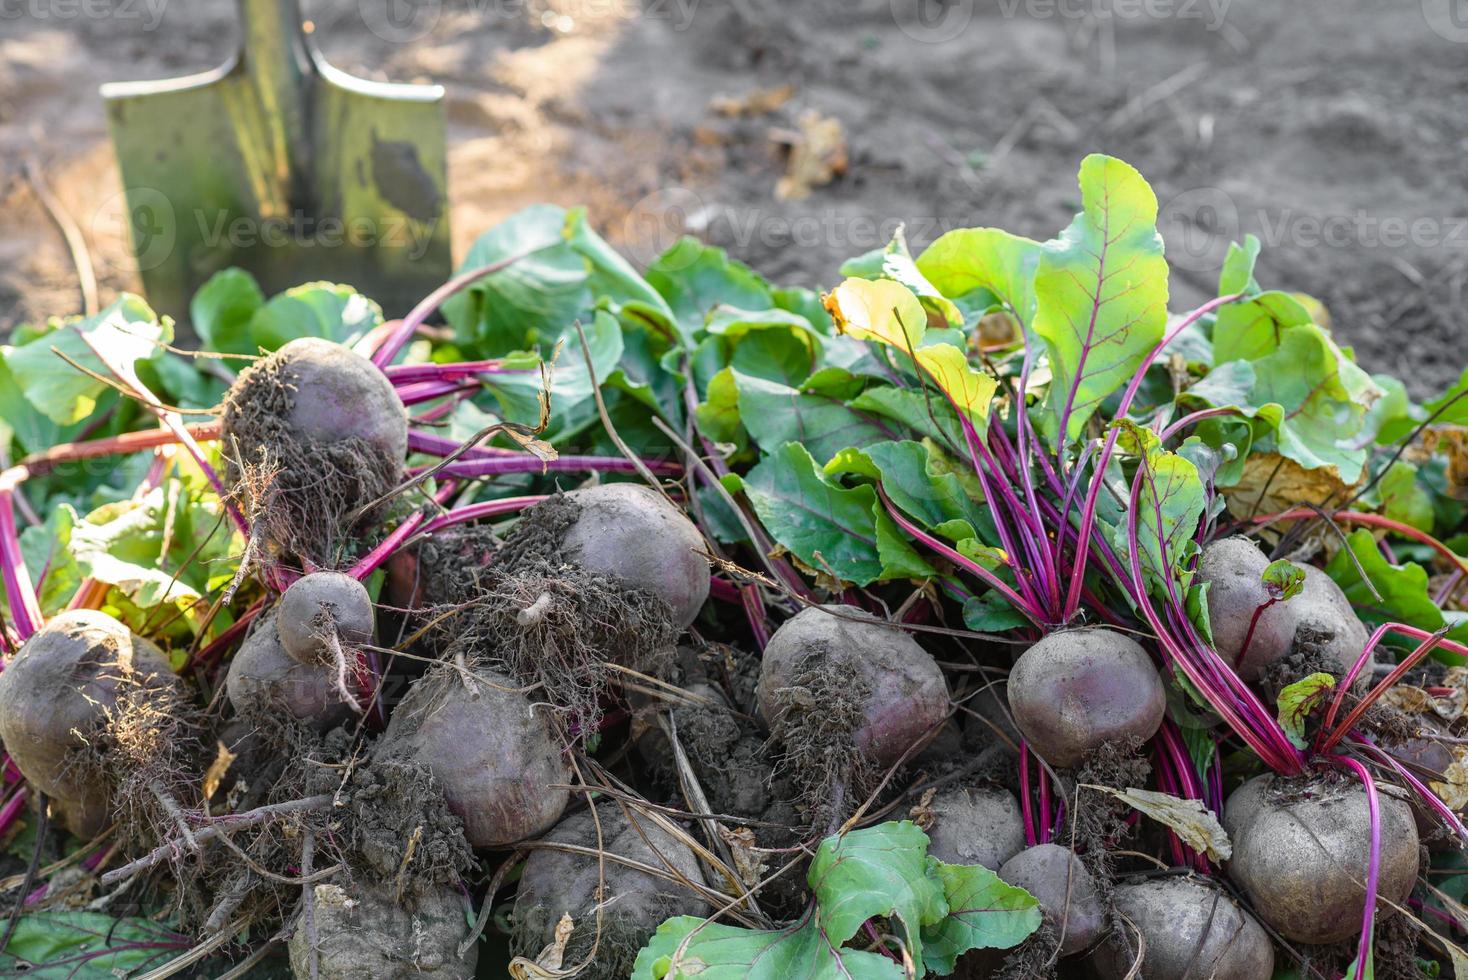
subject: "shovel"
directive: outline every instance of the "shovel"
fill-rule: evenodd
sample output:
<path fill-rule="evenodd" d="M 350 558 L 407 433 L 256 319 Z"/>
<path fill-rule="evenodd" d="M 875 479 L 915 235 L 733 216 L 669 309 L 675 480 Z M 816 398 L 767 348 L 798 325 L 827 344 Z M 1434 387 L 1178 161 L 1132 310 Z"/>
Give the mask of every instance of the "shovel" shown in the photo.
<path fill-rule="evenodd" d="M 323 279 L 350 284 L 377 299 L 389 317 L 401 315 L 451 275 L 441 86 L 378 83 L 351 77 L 325 63 L 306 35 L 296 0 L 239 0 L 242 28 L 240 51 L 216 70 L 171 80 L 105 84 L 102 90 L 126 196 L 129 231 L 147 297 L 157 311 L 185 320 L 193 291 L 215 272 L 236 265 L 251 271 L 268 294 L 308 281 Z"/>

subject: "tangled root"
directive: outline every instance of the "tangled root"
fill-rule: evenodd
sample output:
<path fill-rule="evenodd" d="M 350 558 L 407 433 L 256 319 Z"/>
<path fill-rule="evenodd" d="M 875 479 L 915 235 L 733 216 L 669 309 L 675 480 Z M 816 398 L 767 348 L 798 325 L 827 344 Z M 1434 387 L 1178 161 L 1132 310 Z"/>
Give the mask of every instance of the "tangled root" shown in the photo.
<path fill-rule="evenodd" d="M 608 662 L 655 674 L 663 673 L 672 661 L 677 631 L 667 602 L 647 592 L 626 590 L 607 576 L 592 573 L 562 558 L 559 542 L 580 511 L 576 503 L 559 494 L 525 514 L 487 565 L 471 561 L 457 570 L 433 569 L 432 575 L 451 577 L 442 592 L 466 604 L 456 615 L 444 617 L 444 631 L 454 636 L 445 652 L 460 664 L 480 660 L 526 685 L 543 684 L 544 698 L 559 710 L 570 732 L 579 737 L 596 730 L 601 718 L 601 704 L 613 677 Z M 452 555 L 478 551 L 483 539 L 462 538 L 445 542 Z"/>
<path fill-rule="evenodd" d="M 402 460 L 384 460 L 380 452 L 366 440 L 354 436 L 332 442 L 305 444 L 299 440 L 289 423 L 297 380 L 286 362 L 269 357 L 247 369 L 226 399 L 221 427 L 228 436 L 224 446 L 226 484 L 230 487 L 230 500 L 241 509 L 270 553 L 261 558 L 298 556 L 322 565 L 333 565 L 350 537 L 381 522 L 381 508 L 349 520 L 356 510 L 394 489 L 402 477 Z"/>
<path fill-rule="evenodd" d="M 812 652 L 797 663 L 791 673 L 791 684 L 774 692 L 777 709 L 771 723 L 772 739 L 785 747 L 782 763 L 801 793 L 807 818 L 816 829 L 844 819 L 876 786 L 882 772 L 858 748 L 853 735 L 865 722 L 863 704 L 871 693 L 869 684 L 859 675 L 836 670 L 827 652 Z"/>
<path fill-rule="evenodd" d="M 185 807 L 197 805 L 195 794 L 200 783 L 203 719 L 171 676 L 146 675 L 135 672 L 119 672 L 113 679 L 117 689 L 115 704 L 104 708 L 105 724 L 69 757 L 67 765 L 80 783 L 110 787 L 113 813 L 119 828 L 118 840 L 127 849 L 151 849 L 161 841 L 182 835 L 186 842 L 193 836 Z"/>
<path fill-rule="evenodd" d="M 1076 853 L 1093 877 L 1106 905 L 1110 906 L 1110 897 L 1114 884 L 1114 858 L 1112 851 L 1127 831 L 1127 819 L 1131 811 L 1127 804 L 1106 794 L 1089 791 L 1080 795 L 1078 805 L 1067 806 L 1066 823 L 1057 833 L 1057 840 L 1067 841 L 1074 835 Z M 1141 751 L 1142 740 L 1134 739 L 1107 741 L 1086 756 L 1074 771 L 1075 783 L 1122 788 L 1144 786 L 1151 770 L 1150 763 Z"/>

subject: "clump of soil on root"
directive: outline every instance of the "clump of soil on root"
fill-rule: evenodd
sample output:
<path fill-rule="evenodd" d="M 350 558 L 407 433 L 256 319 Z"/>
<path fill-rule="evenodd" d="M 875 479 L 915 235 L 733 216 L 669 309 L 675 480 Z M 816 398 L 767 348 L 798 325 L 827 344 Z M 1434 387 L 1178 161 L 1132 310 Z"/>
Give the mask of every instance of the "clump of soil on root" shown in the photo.
<path fill-rule="evenodd" d="M 342 794 L 343 806 L 336 811 L 344 826 L 347 847 L 355 870 L 376 881 L 390 884 L 398 895 L 420 895 L 438 886 L 456 884 L 474 864 L 474 855 L 465 838 L 462 821 L 447 809 L 443 790 L 426 766 L 401 759 L 375 759 L 371 764 L 354 768 Z"/>
<path fill-rule="evenodd" d="M 445 652 L 460 664 L 479 659 L 527 685 L 542 684 L 545 699 L 560 709 L 570 731 L 579 735 L 596 730 L 612 672 L 608 662 L 658 676 L 672 661 L 677 632 L 668 603 L 646 591 L 625 589 L 608 576 L 593 573 L 563 558 L 559 542 L 580 513 L 577 503 L 559 494 L 524 514 L 488 565 L 460 572 L 461 581 L 448 591 L 452 594 L 473 593 L 459 613 L 445 621 L 444 629 L 455 636 Z"/>
<path fill-rule="evenodd" d="M 351 536 L 381 523 L 382 507 L 350 519 L 359 507 L 390 492 L 402 478 L 401 460 L 384 460 L 378 449 L 362 437 L 352 436 L 331 442 L 303 444 L 290 423 L 298 380 L 285 361 L 267 357 L 244 371 L 225 402 L 221 425 L 228 438 L 223 447 L 226 485 L 231 488 L 230 499 L 247 516 L 255 530 L 276 556 L 295 555 L 330 567 Z"/>
<path fill-rule="evenodd" d="M 1126 803 L 1093 790 L 1082 790 L 1068 800 L 1065 822 L 1056 835 L 1056 841 L 1069 843 L 1073 837 L 1077 855 L 1094 878 L 1098 889 L 1108 906 L 1114 877 L 1114 859 L 1112 851 L 1128 831 L 1127 820 L 1132 810 Z M 1151 770 L 1150 763 L 1142 752 L 1140 739 L 1107 741 L 1086 756 L 1073 771 L 1075 785 L 1098 785 L 1123 789 L 1144 786 Z"/>
<path fill-rule="evenodd" d="M 882 772 L 858 747 L 852 734 L 865 723 L 864 703 L 871 694 L 870 684 L 862 677 L 836 669 L 831 657 L 821 650 L 803 657 L 792 670 L 790 685 L 775 692 L 776 713 L 770 721 L 772 736 L 783 748 L 782 768 L 800 790 L 799 805 L 811 826 L 819 829 L 845 819 L 876 786 Z"/>

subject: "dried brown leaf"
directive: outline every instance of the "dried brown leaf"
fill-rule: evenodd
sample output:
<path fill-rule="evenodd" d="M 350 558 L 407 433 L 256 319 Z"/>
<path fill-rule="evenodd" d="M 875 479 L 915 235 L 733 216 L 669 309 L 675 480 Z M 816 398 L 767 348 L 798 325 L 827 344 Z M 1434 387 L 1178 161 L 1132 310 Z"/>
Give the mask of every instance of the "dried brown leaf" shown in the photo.
<path fill-rule="evenodd" d="M 1214 815 L 1200 800 L 1179 798 L 1169 794 L 1137 788 L 1120 789 L 1092 784 L 1084 784 L 1086 788 L 1100 791 L 1119 799 L 1141 813 L 1169 827 L 1182 842 L 1216 862 L 1226 861 L 1231 857 L 1232 849 L 1229 837 Z"/>

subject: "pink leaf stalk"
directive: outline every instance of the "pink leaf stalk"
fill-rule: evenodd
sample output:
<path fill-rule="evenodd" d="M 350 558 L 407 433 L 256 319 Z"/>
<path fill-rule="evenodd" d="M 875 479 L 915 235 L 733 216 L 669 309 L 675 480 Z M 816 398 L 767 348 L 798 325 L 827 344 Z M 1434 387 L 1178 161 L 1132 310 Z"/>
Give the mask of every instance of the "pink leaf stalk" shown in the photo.
<path fill-rule="evenodd" d="M 21 641 L 26 640 L 44 624 L 39 601 L 21 550 L 13 509 L 13 494 L 16 487 L 28 474 L 24 467 L 14 467 L 0 474 L 0 575 L 3 581 L 13 627 Z"/>

